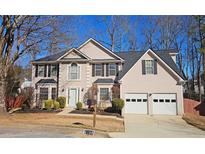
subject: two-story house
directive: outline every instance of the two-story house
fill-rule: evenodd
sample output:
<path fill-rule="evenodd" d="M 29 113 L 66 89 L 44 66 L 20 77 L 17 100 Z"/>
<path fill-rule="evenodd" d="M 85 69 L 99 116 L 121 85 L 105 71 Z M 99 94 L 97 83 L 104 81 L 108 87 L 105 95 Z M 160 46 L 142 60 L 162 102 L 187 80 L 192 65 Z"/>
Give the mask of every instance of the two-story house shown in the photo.
<path fill-rule="evenodd" d="M 169 114 L 174 115 L 183 113 L 183 89 L 182 85 L 184 78 L 176 64 L 176 53 L 174 50 L 164 51 L 154 51 L 150 49 L 143 52 L 130 51 L 132 52 L 112 52 L 94 39 L 89 39 L 79 47 L 75 48 L 36 60 L 32 62 L 32 83 L 35 90 L 35 102 L 37 103 L 41 100 L 45 100 L 50 98 L 54 99 L 58 96 L 64 96 L 67 100 L 67 106 L 74 107 L 77 101 L 84 102 L 86 93 L 93 83 L 97 84 L 98 90 L 97 101 L 100 102 L 101 100 L 110 102 L 112 89 L 114 84 L 120 84 L 120 97 L 125 100 L 125 104 L 124 113 L 151 114 Z"/>

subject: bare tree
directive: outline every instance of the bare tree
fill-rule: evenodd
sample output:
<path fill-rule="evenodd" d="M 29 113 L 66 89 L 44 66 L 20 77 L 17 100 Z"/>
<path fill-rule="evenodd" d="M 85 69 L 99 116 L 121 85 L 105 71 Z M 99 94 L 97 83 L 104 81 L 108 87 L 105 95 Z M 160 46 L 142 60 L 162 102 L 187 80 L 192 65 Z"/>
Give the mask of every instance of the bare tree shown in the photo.
<path fill-rule="evenodd" d="M 9 70 L 15 63 L 18 59 L 27 54 L 30 54 L 35 55 L 43 50 L 48 48 L 49 44 L 48 44 L 50 36 L 53 35 L 54 32 L 52 28 L 53 25 L 56 21 L 56 17 L 52 16 L 16 16 L 10 15 L 12 16 L 0 16 L 0 103 L 5 107 L 6 92 L 6 88 L 8 84 L 6 81 L 6 79 L 8 75 Z"/>
<path fill-rule="evenodd" d="M 47 49 L 45 49 L 49 51 L 49 54 L 53 54 L 57 52 L 63 51 L 68 49 L 74 44 L 77 39 L 78 35 L 77 37 L 76 27 L 72 24 L 75 23 L 76 23 L 76 18 L 75 18 L 72 16 L 55 16 L 55 20 L 51 26 L 51 32 L 52 32 L 50 36 L 49 36 Z"/>
<path fill-rule="evenodd" d="M 123 40 L 125 32 L 126 33 L 125 28 L 128 21 L 127 16 L 100 16 L 95 20 L 97 20 L 97 24 L 103 26 L 105 30 L 100 29 L 95 27 L 93 27 L 92 32 L 95 34 L 93 35 L 100 34 L 98 40 L 108 46 L 111 50 L 112 51 L 117 51 L 122 50 Z"/>
<path fill-rule="evenodd" d="M 158 18 L 154 16 L 146 16 L 144 20 L 144 26 L 142 30 L 142 33 L 144 37 L 143 50 L 149 48 L 153 49 L 157 49 L 156 43 L 158 42 L 156 42 L 157 28 Z"/>

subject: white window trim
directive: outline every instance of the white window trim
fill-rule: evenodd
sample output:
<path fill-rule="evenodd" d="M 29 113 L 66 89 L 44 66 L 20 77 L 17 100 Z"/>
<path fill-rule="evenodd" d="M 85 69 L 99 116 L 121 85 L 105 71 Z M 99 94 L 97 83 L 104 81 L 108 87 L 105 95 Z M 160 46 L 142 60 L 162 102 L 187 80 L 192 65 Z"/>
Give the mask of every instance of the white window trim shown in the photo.
<path fill-rule="evenodd" d="M 103 69 L 104 65 L 102 64 L 95 64 L 95 76 L 102 76 L 103 72 L 104 74 Z M 101 65 L 101 74 L 100 75 L 96 75 L 96 65 Z"/>
<path fill-rule="evenodd" d="M 57 64 L 51 64 L 50 68 L 51 66 L 50 71 L 50 77 L 56 77 L 57 75 L 58 70 L 57 69 L 58 69 Z M 52 66 L 56 66 L 56 71 L 56 75 L 52 75 Z"/>
<path fill-rule="evenodd" d="M 154 73 L 154 60 L 152 59 L 146 59 L 145 62 L 145 74 L 148 75 L 153 75 Z M 146 64 L 147 61 L 152 61 L 152 65 L 153 63 L 152 68 L 152 73 L 147 73 L 147 69 Z"/>
<path fill-rule="evenodd" d="M 81 65 L 80 65 L 76 63 L 79 68 L 79 79 L 70 79 L 69 77 L 70 73 L 69 75 L 69 70 L 71 66 L 72 62 L 71 64 L 68 64 L 67 69 L 67 80 L 70 81 L 80 81 L 81 79 Z"/>
<path fill-rule="evenodd" d="M 116 71 L 116 67 L 117 67 L 116 63 L 109 63 L 108 66 L 108 75 L 111 76 L 116 76 L 117 72 Z M 110 64 L 115 64 L 115 75 L 111 75 L 110 72 Z"/>
<path fill-rule="evenodd" d="M 100 87 L 99 90 L 99 101 L 109 101 L 110 99 L 110 88 L 104 87 Z M 101 89 L 108 89 L 108 100 L 101 100 L 101 92 L 100 94 L 101 90 L 100 92 Z"/>
<path fill-rule="evenodd" d="M 38 77 L 44 77 L 45 69 L 45 65 L 38 65 L 38 70 L 37 74 L 38 72 Z M 41 75 L 43 76 L 39 75 L 39 66 L 42 67 L 43 67 L 43 75 Z M 46 71 L 46 73 L 47 73 L 47 72 Z"/>

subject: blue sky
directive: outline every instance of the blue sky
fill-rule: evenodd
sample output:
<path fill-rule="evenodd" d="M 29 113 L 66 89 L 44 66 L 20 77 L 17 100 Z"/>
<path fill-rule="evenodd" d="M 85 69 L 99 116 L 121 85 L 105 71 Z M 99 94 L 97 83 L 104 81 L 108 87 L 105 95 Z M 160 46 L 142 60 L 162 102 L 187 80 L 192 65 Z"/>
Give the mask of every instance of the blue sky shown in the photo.
<path fill-rule="evenodd" d="M 66 16 L 68 17 L 72 17 L 72 22 L 69 21 L 64 23 L 62 26 L 62 30 L 65 30 L 71 27 L 77 37 L 72 47 L 77 47 L 89 38 L 91 37 L 97 40 L 97 41 L 101 41 L 102 44 L 107 47 L 109 48 L 111 47 L 104 43 L 105 42 L 109 42 L 109 38 L 106 31 L 106 27 L 104 23 L 100 23 L 99 20 L 99 16 L 93 16 L 95 15 L 89 16 L 87 15 L 83 16 Z M 143 30 L 146 26 L 148 28 L 154 25 L 150 24 L 147 19 L 148 16 L 127 16 L 129 19 L 127 25 L 132 28 L 131 29 L 131 34 L 135 34 L 137 41 L 138 50 L 145 50 L 143 47 L 145 40 L 145 38 L 143 34 Z M 30 60 L 30 56 L 26 55 L 27 56 L 22 57 L 17 63 L 23 66 L 27 66 L 29 64 Z M 129 51 L 128 36 L 124 35 L 122 43 L 122 48 L 121 50 L 125 51 Z M 38 54 L 36 58 L 41 58 L 49 54 L 48 53 L 47 51 L 43 51 L 39 54 Z M 108 17 L 108 23 L 111 19 L 111 16 Z M 92 31 L 97 31 L 98 33 L 97 34 Z"/>

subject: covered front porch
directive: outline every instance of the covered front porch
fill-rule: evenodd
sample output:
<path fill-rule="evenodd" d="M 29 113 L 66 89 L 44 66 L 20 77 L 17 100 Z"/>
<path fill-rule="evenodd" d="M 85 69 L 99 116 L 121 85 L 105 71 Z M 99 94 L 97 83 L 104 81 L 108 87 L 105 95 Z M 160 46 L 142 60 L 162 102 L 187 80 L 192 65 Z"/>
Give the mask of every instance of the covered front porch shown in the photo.
<path fill-rule="evenodd" d="M 42 79 L 38 81 L 35 86 L 35 101 L 36 99 L 34 106 L 42 107 L 42 103 L 44 99 L 45 100 L 51 99 L 56 100 L 57 96 L 57 82 L 53 79 Z"/>
<path fill-rule="evenodd" d="M 116 94 L 115 95 L 116 91 L 115 88 L 117 84 L 115 83 L 113 79 L 109 78 L 100 78 L 102 79 L 98 79 L 93 83 L 96 84 L 98 90 L 97 95 L 97 101 L 98 107 L 103 108 L 111 107 L 112 106 L 111 102 L 113 98 Z"/>

